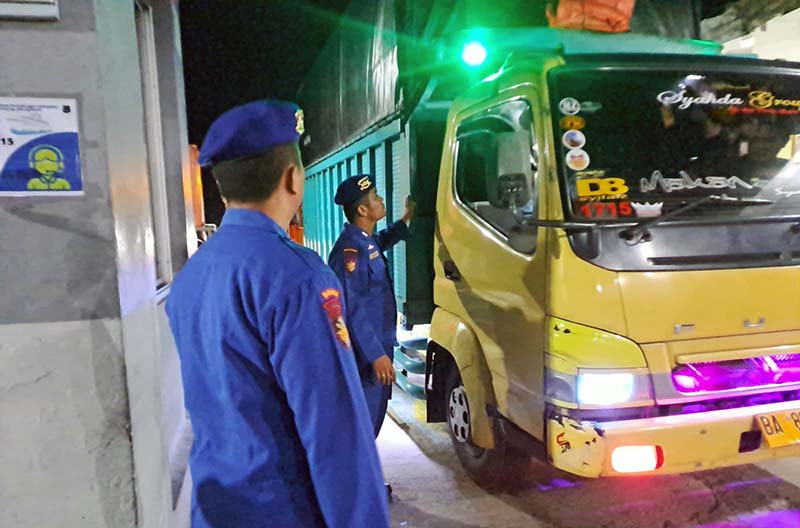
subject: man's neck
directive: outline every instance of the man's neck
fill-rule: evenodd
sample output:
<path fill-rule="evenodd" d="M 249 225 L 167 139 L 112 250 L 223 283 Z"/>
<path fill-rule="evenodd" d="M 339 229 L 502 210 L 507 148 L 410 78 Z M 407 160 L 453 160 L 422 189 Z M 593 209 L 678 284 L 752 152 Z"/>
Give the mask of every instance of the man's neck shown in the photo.
<path fill-rule="evenodd" d="M 290 211 L 291 207 L 284 201 L 272 197 L 262 202 L 243 202 L 229 201 L 227 207 L 232 209 L 235 208 L 255 211 L 263 213 L 274 221 L 283 229 L 288 232 L 290 223 L 295 214 L 295 211 Z"/>
<path fill-rule="evenodd" d="M 352 224 L 360 228 L 364 231 L 370 236 L 373 234 L 376 224 L 376 222 L 370 220 L 362 217 L 358 217 Z"/>

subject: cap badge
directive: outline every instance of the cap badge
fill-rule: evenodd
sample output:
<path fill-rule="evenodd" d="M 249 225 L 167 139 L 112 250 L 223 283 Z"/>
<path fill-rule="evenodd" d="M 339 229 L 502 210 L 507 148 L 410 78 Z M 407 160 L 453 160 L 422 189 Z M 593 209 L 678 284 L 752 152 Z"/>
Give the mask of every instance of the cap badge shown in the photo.
<path fill-rule="evenodd" d="M 372 183 L 369 178 L 370 177 L 364 177 L 360 179 L 359 179 L 357 183 L 360 190 L 363 191 L 367 190 L 371 187 Z"/>

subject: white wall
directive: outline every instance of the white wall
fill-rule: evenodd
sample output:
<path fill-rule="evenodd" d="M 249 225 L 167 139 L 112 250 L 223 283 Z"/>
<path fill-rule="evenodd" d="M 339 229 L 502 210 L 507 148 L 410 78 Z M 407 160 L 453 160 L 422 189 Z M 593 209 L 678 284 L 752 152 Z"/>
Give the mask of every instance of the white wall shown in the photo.
<path fill-rule="evenodd" d="M 125 370 L 121 344 L 121 330 L 118 318 L 82 321 L 0 325 L 0 495 L 0 526 L 26 528 L 57 526 L 62 527 L 123 527 L 135 525 L 136 513 L 127 393 L 124 389 Z"/>
<path fill-rule="evenodd" d="M 61 0 L 59 21 L 39 22 L 0 21 L 0 53 L 3 57 L 0 96 L 40 96 L 77 98 L 79 105 L 80 145 L 85 194 L 79 197 L 0 197 L 0 428 L 0 526 L 17 528 L 64 527 L 188 527 L 188 495 L 191 485 L 186 482 L 186 448 L 190 433 L 183 406 L 179 365 L 162 307 L 169 288 L 155 291 L 154 244 L 144 132 L 144 118 L 133 0 Z M 158 62 L 166 189 L 173 268 L 178 270 L 194 247 L 188 176 L 188 158 L 177 1 L 152 0 Z"/>

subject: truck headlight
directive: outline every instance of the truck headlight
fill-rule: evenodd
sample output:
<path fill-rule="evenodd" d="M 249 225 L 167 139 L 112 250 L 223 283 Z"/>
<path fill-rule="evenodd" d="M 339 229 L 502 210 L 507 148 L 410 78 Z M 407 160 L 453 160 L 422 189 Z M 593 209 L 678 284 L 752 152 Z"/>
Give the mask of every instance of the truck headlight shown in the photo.
<path fill-rule="evenodd" d="M 651 404 L 652 400 L 648 369 L 611 369 L 607 370 L 595 369 L 579 369 L 577 380 L 577 400 L 580 408 L 591 408 L 615 406 L 626 406 Z"/>
<path fill-rule="evenodd" d="M 568 373 L 548 367 L 545 371 L 545 396 L 548 401 L 560 407 L 586 409 L 621 408 L 654 405 L 649 370 L 645 368 L 611 369 L 577 368 L 578 375 Z"/>
<path fill-rule="evenodd" d="M 578 376 L 578 404 L 611 405 L 630 401 L 634 391 L 634 375 L 630 373 L 607 373 L 603 374 L 593 373 L 583 373 Z"/>

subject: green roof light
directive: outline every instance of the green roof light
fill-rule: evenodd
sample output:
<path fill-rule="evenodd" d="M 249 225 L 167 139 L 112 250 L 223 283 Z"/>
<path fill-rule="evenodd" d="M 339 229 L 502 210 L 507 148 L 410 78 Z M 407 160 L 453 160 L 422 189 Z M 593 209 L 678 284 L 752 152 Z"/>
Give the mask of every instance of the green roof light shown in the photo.
<path fill-rule="evenodd" d="M 482 65 L 485 61 L 487 57 L 487 50 L 480 42 L 472 41 L 464 45 L 461 57 L 466 64 L 471 67 L 476 67 Z"/>

